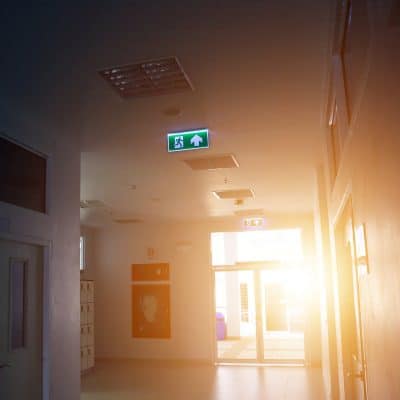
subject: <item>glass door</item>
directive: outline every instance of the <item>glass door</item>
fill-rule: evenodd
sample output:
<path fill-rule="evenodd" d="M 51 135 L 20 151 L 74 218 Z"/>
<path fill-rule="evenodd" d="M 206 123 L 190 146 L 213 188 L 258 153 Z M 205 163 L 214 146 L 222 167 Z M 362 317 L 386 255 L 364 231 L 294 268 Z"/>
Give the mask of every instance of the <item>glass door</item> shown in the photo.
<path fill-rule="evenodd" d="M 232 271 L 215 271 L 215 308 L 216 338 L 217 342 L 216 351 L 216 358 L 218 362 L 254 362 L 258 360 L 256 334 L 257 330 L 256 325 L 256 309 L 255 296 L 254 271 L 240 270 Z"/>
<path fill-rule="evenodd" d="M 297 228 L 276 230 L 233 232 L 215 232 L 211 234 L 212 267 L 214 272 L 215 288 L 216 360 L 220 362 L 267 362 L 304 363 L 304 336 L 305 302 L 307 269 L 304 265 L 301 230 Z"/>
<path fill-rule="evenodd" d="M 299 272 L 282 269 L 260 271 L 260 287 L 262 331 L 263 361 L 268 362 L 284 363 L 288 362 L 293 363 L 304 363 L 304 299 L 305 295 L 303 282 L 304 280 Z"/>

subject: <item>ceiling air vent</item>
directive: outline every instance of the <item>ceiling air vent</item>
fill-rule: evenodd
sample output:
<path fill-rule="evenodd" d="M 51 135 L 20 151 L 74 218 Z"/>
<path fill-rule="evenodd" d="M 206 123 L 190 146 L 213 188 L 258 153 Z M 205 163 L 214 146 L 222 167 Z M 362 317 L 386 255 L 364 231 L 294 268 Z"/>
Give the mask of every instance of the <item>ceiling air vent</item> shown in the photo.
<path fill-rule="evenodd" d="M 187 76 L 176 57 L 159 59 L 138 63 L 108 68 L 98 72 L 113 88 L 122 98 L 153 96 L 176 93 L 182 91 L 193 90 L 193 87 Z"/>
<path fill-rule="evenodd" d="M 238 210 L 234 211 L 234 213 L 236 216 L 243 217 L 248 217 L 263 216 L 264 214 L 264 209 L 249 209 L 245 210 Z"/>
<path fill-rule="evenodd" d="M 235 199 L 254 198 L 254 194 L 252 190 L 248 189 L 239 189 L 235 190 L 231 190 L 215 191 L 211 192 L 219 199 Z"/>
<path fill-rule="evenodd" d="M 96 200 L 84 200 L 80 201 L 80 208 L 84 209 L 87 208 L 100 208 L 105 207 L 105 205 L 102 201 Z"/>
<path fill-rule="evenodd" d="M 233 155 L 218 155 L 216 156 L 195 158 L 183 160 L 192 170 L 212 170 L 228 168 L 238 168 L 239 164 Z"/>
<path fill-rule="evenodd" d="M 134 218 L 122 218 L 120 219 L 114 219 L 114 222 L 120 224 L 130 224 L 143 223 L 144 221 L 140 219 Z"/>
<path fill-rule="evenodd" d="M 85 201 L 80 201 L 80 208 L 83 209 L 89 208 Z"/>

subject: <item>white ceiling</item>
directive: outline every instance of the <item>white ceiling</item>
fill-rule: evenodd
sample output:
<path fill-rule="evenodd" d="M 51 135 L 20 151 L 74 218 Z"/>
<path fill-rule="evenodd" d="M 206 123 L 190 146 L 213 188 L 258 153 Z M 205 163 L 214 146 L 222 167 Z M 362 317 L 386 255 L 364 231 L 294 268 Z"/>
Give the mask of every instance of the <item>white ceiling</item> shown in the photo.
<path fill-rule="evenodd" d="M 147 220 L 183 220 L 232 215 L 236 209 L 264 208 L 267 213 L 308 212 L 313 209 L 314 181 L 314 168 L 321 155 L 321 105 L 324 99 L 323 86 L 326 69 L 330 11 L 330 0 L 306 0 L 271 2 L 251 0 L 247 1 L 198 2 L 201 6 L 188 6 L 189 1 L 160 6 L 145 2 L 141 5 L 97 9 L 86 32 L 88 48 L 83 71 L 88 76 L 84 133 L 82 140 L 81 200 L 102 200 L 107 206 L 107 212 L 96 210 L 81 210 L 83 223 L 94 224 L 122 217 L 137 217 Z M 96 73 L 99 69 L 167 56 L 177 56 L 195 88 L 194 92 L 157 97 L 123 100 Z M 168 154 L 166 148 L 166 132 L 190 129 L 207 126 L 210 131 L 210 149 Z M 187 157 L 233 153 L 240 164 L 238 169 L 214 171 L 193 171 L 181 161 Z M 217 200 L 211 192 L 216 190 L 252 188 L 256 198 L 245 201 L 244 206 L 235 206 L 232 200 Z M 163 114 L 164 108 L 178 106 L 183 111 L 179 117 L 168 117 Z M 133 191 L 129 185 L 137 185 Z"/>

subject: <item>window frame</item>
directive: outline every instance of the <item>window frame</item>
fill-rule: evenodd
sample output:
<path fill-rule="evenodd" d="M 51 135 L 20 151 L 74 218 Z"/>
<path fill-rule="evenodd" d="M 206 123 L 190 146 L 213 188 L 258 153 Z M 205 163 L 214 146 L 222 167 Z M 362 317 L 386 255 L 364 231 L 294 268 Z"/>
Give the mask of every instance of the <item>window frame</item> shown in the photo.
<path fill-rule="evenodd" d="M 0 203 L 2 203 L 23 209 L 29 212 L 38 213 L 42 215 L 50 215 L 50 205 L 51 201 L 50 196 L 50 187 L 51 177 L 50 175 L 52 167 L 52 163 L 51 156 L 40 151 L 31 146 L 16 139 L 10 136 L 3 131 L 0 131 L 0 139 L 1 139 L 35 156 L 40 158 L 44 160 L 45 165 L 44 170 L 44 176 L 43 209 L 40 209 L 29 207 L 26 205 L 18 204 L 13 202 L 9 202 L 5 200 L 0 200 Z"/>

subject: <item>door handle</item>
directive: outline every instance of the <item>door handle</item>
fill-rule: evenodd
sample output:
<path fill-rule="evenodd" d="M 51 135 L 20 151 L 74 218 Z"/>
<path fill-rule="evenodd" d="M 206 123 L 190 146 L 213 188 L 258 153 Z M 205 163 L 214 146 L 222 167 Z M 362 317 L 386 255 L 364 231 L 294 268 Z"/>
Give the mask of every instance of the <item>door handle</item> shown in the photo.
<path fill-rule="evenodd" d="M 7 363 L 5 364 L 0 364 L 0 369 L 4 368 L 8 368 L 12 366 L 11 365 Z"/>

